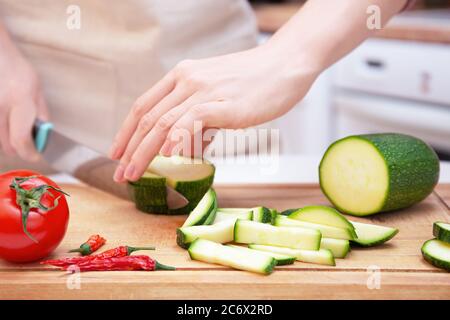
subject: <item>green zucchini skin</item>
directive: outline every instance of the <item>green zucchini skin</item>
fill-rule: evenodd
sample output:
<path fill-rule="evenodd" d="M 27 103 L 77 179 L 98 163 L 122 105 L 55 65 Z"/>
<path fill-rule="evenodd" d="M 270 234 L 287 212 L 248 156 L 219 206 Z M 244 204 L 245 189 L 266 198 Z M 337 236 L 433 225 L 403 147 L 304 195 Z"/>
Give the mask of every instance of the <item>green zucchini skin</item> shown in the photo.
<path fill-rule="evenodd" d="M 206 219 L 203 223 L 205 225 L 211 225 L 214 221 L 216 216 L 218 204 L 217 203 L 217 199 L 215 191 L 213 191 L 215 196 L 214 201 L 213 209 L 212 210 Z"/>
<path fill-rule="evenodd" d="M 131 198 L 134 202 L 138 210 L 148 213 L 165 214 L 169 212 L 166 202 L 166 180 L 163 176 L 159 179 L 152 179 L 153 183 L 149 184 L 145 179 L 141 179 L 135 182 L 128 182 L 128 190 Z"/>
<path fill-rule="evenodd" d="M 188 249 L 191 243 L 187 243 L 185 237 L 184 233 L 178 228 L 176 231 L 176 235 L 177 235 L 176 239 L 177 245 L 184 249 Z"/>
<path fill-rule="evenodd" d="M 433 233 L 434 237 L 440 240 L 445 242 L 450 243 L 450 224 L 442 222 L 435 222 L 433 225 Z"/>
<path fill-rule="evenodd" d="M 423 245 L 421 249 L 422 254 L 425 260 L 429 262 L 431 264 L 439 268 L 446 269 L 444 270 L 450 271 L 450 261 L 446 261 L 434 256 L 428 249 L 427 246 L 432 242 L 437 241 L 441 241 L 436 239 L 431 239 L 426 241 Z"/>
<path fill-rule="evenodd" d="M 420 139 L 407 135 L 396 133 L 380 133 L 378 134 L 371 134 L 350 136 L 337 141 L 330 146 L 325 154 L 335 145 L 346 139 L 362 139 L 372 144 L 384 159 L 389 175 L 389 184 L 387 193 L 382 207 L 375 212 L 366 214 L 367 215 L 383 212 L 391 211 L 408 207 L 423 200 L 431 193 L 438 182 L 439 178 L 440 166 L 438 156 L 430 146 Z M 354 215 L 361 216 L 356 212 L 350 212 L 336 205 L 330 197 L 325 192 L 321 181 L 321 188 L 327 197 L 335 206 L 338 210 Z M 326 156 L 324 156 L 319 167 L 319 176 L 321 176 L 320 171 L 320 167 Z"/>
<path fill-rule="evenodd" d="M 271 210 L 271 209 L 264 207 L 256 207 L 254 208 L 253 209 L 253 221 L 257 222 L 273 224 L 273 213 Z"/>
<path fill-rule="evenodd" d="M 190 213 L 197 205 L 204 195 L 209 189 L 212 185 L 214 180 L 214 174 L 201 180 L 191 182 L 189 181 L 183 182 L 183 181 L 176 183 L 175 190 L 182 194 L 189 202 L 185 207 L 173 210 L 169 210 L 169 214 L 177 215 Z"/>
<path fill-rule="evenodd" d="M 162 177 L 159 179 L 152 179 L 152 183 L 150 183 L 145 179 L 142 178 L 135 182 L 128 182 L 130 196 L 136 204 L 136 208 L 147 213 L 175 215 L 188 214 L 195 208 L 202 198 L 212 185 L 214 180 L 214 173 L 212 175 L 196 181 L 183 181 L 177 182 L 174 189 L 183 195 L 189 202 L 185 207 L 172 210 L 167 208 L 166 197 L 166 178 Z"/>
<path fill-rule="evenodd" d="M 287 209 L 281 212 L 280 214 L 283 215 L 288 216 L 292 213 L 299 210 L 301 208 L 290 208 L 292 209 Z"/>
<path fill-rule="evenodd" d="M 438 182 L 440 169 L 439 160 L 434 150 L 423 141 L 408 135 L 396 134 L 374 134 L 370 135 L 362 135 L 361 138 L 371 142 L 379 151 L 383 156 L 387 164 L 389 175 L 389 191 L 383 207 L 381 211 L 389 211 L 408 207 L 423 200 L 431 193 Z"/>

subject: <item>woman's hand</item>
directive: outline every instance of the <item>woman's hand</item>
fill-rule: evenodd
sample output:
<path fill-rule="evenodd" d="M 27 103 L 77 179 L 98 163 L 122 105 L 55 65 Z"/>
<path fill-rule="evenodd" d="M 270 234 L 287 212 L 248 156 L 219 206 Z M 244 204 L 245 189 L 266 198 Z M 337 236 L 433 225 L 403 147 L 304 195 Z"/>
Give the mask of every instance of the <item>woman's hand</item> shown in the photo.
<path fill-rule="evenodd" d="M 172 137 L 186 132 L 194 136 L 194 122 L 201 121 L 203 129 L 211 128 L 243 128 L 260 124 L 278 117 L 287 111 L 305 95 L 318 74 L 348 53 L 377 30 L 368 26 L 368 8 L 378 7 L 382 26 L 406 5 L 407 0 L 342 0 L 338 1 L 316 0 L 306 2 L 298 13 L 288 22 L 264 45 L 251 50 L 203 60 L 182 62 L 163 79 L 137 100 L 116 138 L 110 154 L 112 159 L 120 159 L 120 164 L 115 173 L 115 181 L 122 182 L 126 180 L 135 181 L 143 174 L 149 163 L 160 150 L 163 155 L 170 155 L 176 143 Z"/>
<path fill-rule="evenodd" d="M 160 81 L 136 101 L 117 136 L 110 152 L 111 158 L 121 160 L 114 177 L 116 182 L 136 181 L 144 172 L 153 158 L 160 152 L 164 155 L 171 155 L 180 132 L 189 134 L 193 141 L 194 131 L 194 121 L 196 131 L 212 128 L 226 128 L 230 129 L 245 128 L 266 122 L 278 117 L 286 112 L 305 95 L 318 73 L 312 65 L 305 62 L 299 70 L 286 63 L 286 57 L 273 46 L 267 44 L 247 51 L 201 60 L 182 61 Z M 197 127 L 201 122 L 201 129 Z M 300 55 L 296 60 L 301 60 Z"/>
<path fill-rule="evenodd" d="M 0 46 L 2 49 L 0 52 L 0 146 L 3 153 L 10 156 L 18 154 L 22 158 L 29 161 L 38 161 L 39 155 L 34 146 L 31 133 L 36 116 L 43 120 L 47 120 L 48 113 L 44 98 L 40 89 L 38 78 L 32 67 L 10 40 L 4 29 L 0 25 Z"/>

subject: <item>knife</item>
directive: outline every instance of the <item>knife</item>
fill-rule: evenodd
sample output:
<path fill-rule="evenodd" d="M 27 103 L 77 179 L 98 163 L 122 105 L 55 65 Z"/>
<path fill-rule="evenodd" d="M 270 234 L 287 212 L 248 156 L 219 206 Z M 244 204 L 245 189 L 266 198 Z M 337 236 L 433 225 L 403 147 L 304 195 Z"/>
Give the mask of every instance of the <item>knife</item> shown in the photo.
<path fill-rule="evenodd" d="M 51 167 L 61 172 L 67 173 L 88 184 L 97 188 L 113 194 L 127 200 L 131 200 L 126 184 L 120 184 L 113 181 L 113 174 L 118 164 L 119 163 L 104 156 L 100 153 L 67 137 L 55 130 L 52 123 L 36 120 L 33 129 L 33 136 L 36 148 Z M 169 186 L 166 186 L 167 195 L 166 200 L 169 209 L 176 209 L 184 207 L 188 204 L 188 200 L 181 194 Z"/>

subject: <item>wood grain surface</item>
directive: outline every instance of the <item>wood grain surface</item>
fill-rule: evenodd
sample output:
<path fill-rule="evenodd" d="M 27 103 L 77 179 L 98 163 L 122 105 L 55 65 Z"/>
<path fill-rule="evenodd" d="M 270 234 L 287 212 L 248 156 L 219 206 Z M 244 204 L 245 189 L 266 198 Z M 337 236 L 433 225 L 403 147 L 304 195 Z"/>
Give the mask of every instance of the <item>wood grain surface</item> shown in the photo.
<path fill-rule="evenodd" d="M 68 256 L 67 249 L 76 247 L 92 234 L 99 233 L 109 239 L 104 249 L 124 244 L 133 246 L 152 245 L 157 247 L 157 251 L 147 253 L 162 263 L 176 266 L 178 271 L 136 272 L 92 272 L 71 275 L 53 268 L 36 263 L 26 264 L 13 264 L 0 261 L 0 299 L 220 299 L 450 299 L 450 273 L 433 267 L 421 258 L 420 249 L 423 242 L 432 237 L 432 223 L 437 220 L 450 221 L 449 208 L 444 199 L 450 200 L 450 185 L 439 186 L 434 193 L 421 203 L 405 210 L 377 215 L 370 219 L 352 218 L 354 220 L 371 222 L 400 228 L 399 234 L 388 243 L 374 248 L 354 248 L 345 259 L 338 259 L 336 267 L 324 266 L 297 262 L 293 265 L 279 267 L 272 275 L 264 276 L 190 260 L 186 251 L 178 247 L 175 242 L 175 229 L 182 224 L 186 216 L 166 216 L 141 213 L 134 208 L 133 204 L 87 186 L 79 185 L 64 185 L 64 189 L 70 193 L 71 220 L 65 239 L 52 257 Z M 233 186 L 216 186 L 220 207 L 248 207 L 263 205 L 280 210 L 312 204 L 328 204 L 317 185 L 237 185 Z M 375 276 L 380 278 L 380 288 L 370 289 L 366 283 Z M 79 289 L 74 284 L 80 279 Z"/>

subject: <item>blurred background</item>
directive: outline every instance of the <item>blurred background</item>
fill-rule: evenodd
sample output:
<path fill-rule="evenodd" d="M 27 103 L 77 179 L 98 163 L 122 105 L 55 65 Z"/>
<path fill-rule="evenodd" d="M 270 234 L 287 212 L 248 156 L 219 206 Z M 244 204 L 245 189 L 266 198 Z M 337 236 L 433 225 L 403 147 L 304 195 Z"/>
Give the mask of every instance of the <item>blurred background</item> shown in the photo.
<path fill-rule="evenodd" d="M 434 147 L 442 160 L 450 160 L 450 0 L 427 0 L 418 2 L 415 7 L 393 18 L 388 25 L 373 38 L 368 40 L 347 57 L 325 72 L 314 85 L 307 97 L 285 116 L 270 125 L 281 129 L 280 148 L 283 154 L 300 154 L 307 155 L 322 154 L 325 148 L 336 139 L 350 134 L 370 132 L 400 132 L 417 136 L 425 140 Z M 264 41 L 298 10 L 304 1 L 257 1 L 252 1 L 257 17 L 260 33 L 260 42 Z"/>

